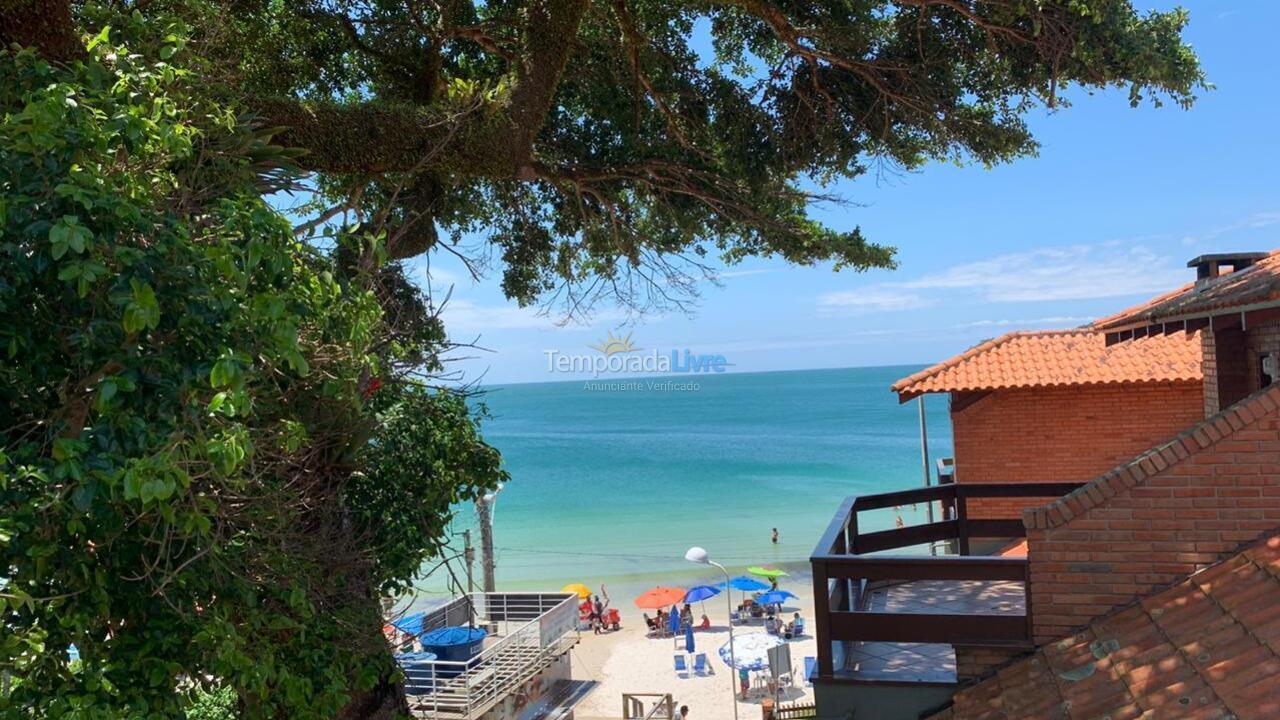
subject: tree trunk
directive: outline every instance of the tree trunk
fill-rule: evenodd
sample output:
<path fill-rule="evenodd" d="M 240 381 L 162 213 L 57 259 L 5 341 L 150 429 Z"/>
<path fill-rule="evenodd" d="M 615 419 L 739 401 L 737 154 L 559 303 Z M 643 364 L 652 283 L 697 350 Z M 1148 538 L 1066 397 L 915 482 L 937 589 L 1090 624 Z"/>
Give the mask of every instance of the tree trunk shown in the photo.
<path fill-rule="evenodd" d="M 392 683 L 390 677 L 393 668 L 391 655 L 392 650 L 382 632 L 383 619 L 380 600 L 366 588 L 352 592 L 343 599 L 348 605 L 340 610 L 345 617 L 358 618 L 358 622 L 347 626 L 351 637 L 339 641 L 336 645 L 344 651 L 353 652 L 372 661 L 383 660 L 390 670 L 369 690 L 353 690 L 350 702 L 334 717 L 338 720 L 400 720 L 410 713 L 402 683 Z"/>
<path fill-rule="evenodd" d="M 339 720 L 401 720 L 409 715 L 409 709 L 402 685 L 389 682 L 389 678 L 384 678 L 369 691 L 355 693 L 346 707 L 335 716 Z"/>

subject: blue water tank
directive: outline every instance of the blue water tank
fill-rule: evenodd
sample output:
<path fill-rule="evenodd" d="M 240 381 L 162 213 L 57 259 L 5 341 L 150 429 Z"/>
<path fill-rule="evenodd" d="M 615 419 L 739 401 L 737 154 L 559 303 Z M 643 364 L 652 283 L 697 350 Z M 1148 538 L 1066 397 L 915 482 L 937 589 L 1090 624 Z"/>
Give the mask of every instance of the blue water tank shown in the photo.
<path fill-rule="evenodd" d="M 420 641 L 425 651 L 433 653 L 439 661 L 464 663 L 479 655 L 482 650 L 487 633 L 483 628 L 445 627 L 420 636 Z M 437 666 L 437 675 L 446 677 L 459 674 L 463 668 L 458 666 Z"/>
<path fill-rule="evenodd" d="M 406 692 L 411 695 L 429 694 L 433 688 L 433 681 L 435 674 L 433 661 L 438 658 L 435 654 L 428 652 L 421 652 L 417 653 L 405 653 L 394 656 L 396 661 L 404 671 Z"/>

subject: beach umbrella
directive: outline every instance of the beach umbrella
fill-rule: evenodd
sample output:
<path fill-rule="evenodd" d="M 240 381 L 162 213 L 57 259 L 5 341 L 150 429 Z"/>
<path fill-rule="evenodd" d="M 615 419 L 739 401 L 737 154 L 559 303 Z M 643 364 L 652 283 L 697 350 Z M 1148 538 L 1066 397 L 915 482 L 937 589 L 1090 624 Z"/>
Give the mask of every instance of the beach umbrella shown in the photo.
<path fill-rule="evenodd" d="M 769 665 L 768 656 L 769 649 L 786 643 L 782 638 L 765 633 L 752 633 L 738 636 L 734 639 L 732 655 L 728 642 L 718 650 L 722 660 L 729 666 L 740 670 L 761 671 L 768 669 Z"/>
<path fill-rule="evenodd" d="M 746 592 L 751 592 L 764 590 L 768 589 L 768 585 L 748 576 L 738 576 L 731 579 L 728 583 L 728 587 Z"/>
<path fill-rule="evenodd" d="M 786 599 L 793 599 L 798 597 L 787 591 L 779 590 L 763 593 L 756 597 L 756 602 L 765 605 L 770 605 L 774 604 L 781 605 Z"/>
<path fill-rule="evenodd" d="M 633 604 L 642 609 L 659 609 L 682 601 L 685 595 L 685 590 L 672 587 L 655 587 L 636 598 Z"/>
<path fill-rule="evenodd" d="M 685 642 L 686 652 L 691 654 L 695 652 L 695 644 L 694 633 L 692 623 L 686 626 L 685 635 Z"/>
<path fill-rule="evenodd" d="M 592 592 L 590 588 L 580 583 L 572 583 L 561 588 L 561 592 L 572 593 L 576 594 L 581 599 L 586 599 L 591 596 Z"/>
<path fill-rule="evenodd" d="M 755 592 L 769 589 L 768 585 L 754 578 L 744 575 L 731 578 L 727 583 L 721 583 L 721 586 L 739 590 L 744 593 L 744 600 L 746 592 Z"/>
<path fill-rule="evenodd" d="M 758 566 L 751 566 L 747 572 L 753 575 L 769 578 L 775 578 L 788 576 L 787 572 L 777 569 Z"/>
<path fill-rule="evenodd" d="M 719 594 L 721 590 L 712 586 L 701 585 L 690 588 L 685 595 L 683 599 L 685 603 L 701 602 L 706 600 Z"/>
<path fill-rule="evenodd" d="M 671 607 L 669 615 L 669 630 L 674 637 L 680 630 L 680 614 L 679 609 L 674 603 Z"/>

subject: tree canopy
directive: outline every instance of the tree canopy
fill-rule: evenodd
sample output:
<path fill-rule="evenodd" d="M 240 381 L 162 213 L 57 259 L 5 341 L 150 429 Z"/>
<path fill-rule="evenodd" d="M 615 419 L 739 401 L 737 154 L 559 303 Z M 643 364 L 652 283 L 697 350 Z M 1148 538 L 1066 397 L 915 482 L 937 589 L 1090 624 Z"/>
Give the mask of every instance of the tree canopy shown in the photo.
<path fill-rule="evenodd" d="M 443 0 L 0 0 L 0 429 L 0 668 L 15 678 L 0 717 L 147 718 L 216 713 L 232 704 L 240 717 L 390 718 L 406 706 L 381 628 L 379 597 L 409 588 L 423 561 L 438 553 L 451 505 L 478 497 L 505 477 L 497 452 L 480 437 L 480 414 L 461 393 L 437 387 L 450 344 L 435 299 L 408 280 L 402 260 L 435 252 L 499 265 L 505 292 L 517 302 L 560 302 L 571 313 L 604 296 L 639 307 L 681 301 L 700 267 L 759 255 L 859 269 L 892 266 L 893 249 L 810 219 L 808 208 L 834 179 L 857 177 L 882 162 L 913 169 L 935 160 L 996 164 L 1036 152 L 1024 118 L 1032 109 L 1061 103 L 1066 88 L 1127 87 L 1130 100 L 1190 104 L 1203 81 L 1197 58 L 1182 41 L 1183 11 L 1137 13 L 1126 0 L 847 0 L 840 2 L 585 0 L 458 2 Z M 269 200 L 291 191 L 310 199 L 290 215 Z"/>
<path fill-rule="evenodd" d="M 893 252 L 852 229 L 831 229 L 808 218 L 806 207 L 832 179 L 856 177 L 881 162 L 912 169 L 934 160 L 1000 163 L 1036 152 L 1024 118 L 1035 107 L 1061 104 L 1065 89 L 1126 88 L 1131 102 L 1170 100 L 1185 107 L 1204 81 L 1197 58 L 1180 37 L 1188 15 L 1183 11 L 1137 13 L 1128 0 L 905 0 L 658 2 L 647 0 L 551 0 L 480 2 L 443 0 L 152 0 L 117 4 L 182 17 L 196 30 L 192 40 L 227 101 L 283 129 L 278 141 L 304 150 L 302 166 L 324 174 L 327 200 L 375 216 L 390 203 L 388 245 L 392 258 L 410 257 L 431 249 L 458 248 L 467 232 L 483 234 L 502 273 L 504 291 L 523 304 L 551 298 L 570 311 L 602 295 L 639 307 L 679 300 L 689 277 L 710 261 L 762 256 L 860 269 L 893 265 Z M 18 18 L 0 23 L 10 39 L 39 38 L 53 55 L 75 55 L 75 37 L 87 29 L 58 1 L 59 10 L 23 32 Z"/>

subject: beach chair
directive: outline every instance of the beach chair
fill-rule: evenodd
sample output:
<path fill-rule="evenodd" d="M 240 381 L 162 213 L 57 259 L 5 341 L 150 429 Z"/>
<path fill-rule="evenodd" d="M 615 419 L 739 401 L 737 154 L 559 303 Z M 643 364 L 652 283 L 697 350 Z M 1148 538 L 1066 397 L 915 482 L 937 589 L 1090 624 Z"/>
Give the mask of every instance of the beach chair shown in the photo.
<path fill-rule="evenodd" d="M 674 667 L 677 677 L 684 678 L 688 678 L 689 676 L 688 666 L 686 660 L 686 656 L 683 654 L 676 654 L 673 659 L 674 663 Z"/>
<path fill-rule="evenodd" d="M 705 653 L 697 653 L 695 657 L 693 669 L 694 673 L 700 676 L 714 674 L 712 667 L 708 661 Z"/>
<path fill-rule="evenodd" d="M 804 659 L 804 682 L 805 686 L 812 686 L 811 677 L 814 671 L 816 663 L 816 658 L 812 656 L 806 656 Z"/>

